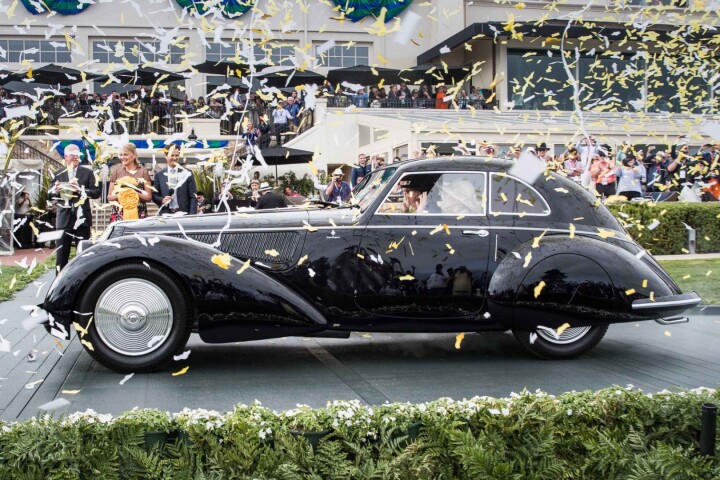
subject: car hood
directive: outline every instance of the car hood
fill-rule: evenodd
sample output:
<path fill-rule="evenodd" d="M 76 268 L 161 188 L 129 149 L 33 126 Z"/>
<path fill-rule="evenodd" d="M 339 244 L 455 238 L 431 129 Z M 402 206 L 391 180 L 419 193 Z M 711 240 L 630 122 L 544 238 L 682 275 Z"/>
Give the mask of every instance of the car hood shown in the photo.
<path fill-rule="evenodd" d="M 151 217 L 142 220 L 118 222 L 110 226 L 111 230 L 105 238 L 113 238 L 126 235 L 141 234 L 154 234 L 210 233 L 224 231 L 253 230 L 292 230 L 319 227 L 352 225 L 358 223 L 358 210 L 349 208 L 312 209 L 289 208 L 285 209 L 265 210 L 258 211 L 253 210 L 225 213 L 195 215 Z"/>

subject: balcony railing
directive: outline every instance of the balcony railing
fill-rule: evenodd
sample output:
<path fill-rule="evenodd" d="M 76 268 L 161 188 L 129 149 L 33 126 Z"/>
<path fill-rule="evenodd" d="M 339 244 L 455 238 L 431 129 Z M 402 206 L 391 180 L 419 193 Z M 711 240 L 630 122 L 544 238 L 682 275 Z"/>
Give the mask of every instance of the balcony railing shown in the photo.
<path fill-rule="evenodd" d="M 261 139 L 262 146 L 280 145 L 314 126 L 314 116 L 312 110 L 302 110 L 297 117 L 285 124 L 274 125 L 273 116 L 274 107 L 263 107 L 252 105 L 245 111 L 238 109 L 227 112 L 225 106 L 209 106 L 196 115 L 194 109 L 176 105 L 152 104 L 132 105 L 115 111 L 112 116 L 106 112 L 99 112 L 91 106 L 77 105 L 71 108 L 57 104 L 40 107 L 35 118 L 24 117 L 25 135 L 35 135 L 58 134 L 57 128 L 61 118 L 91 119 L 95 121 L 97 130 L 104 131 L 114 134 L 126 133 L 133 135 L 151 134 L 168 135 L 185 132 L 187 119 L 219 119 L 218 136 L 236 135 L 236 129 L 240 128 L 243 117 L 248 119 L 263 132 Z"/>
<path fill-rule="evenodd" d="M 342 95 L 328 97 L 328 107 L 345 108 L 353 105 L 359 108 L 370 108 L 423 109 L 454 109 L 452 103 L 432 98 L 423 98 L 399 99 L 387 98 L 371 100 L 364 98 Z M 467 109 L 471 107 L 475 109 L 492 109 L 496 104 L 495 100 L 489 103 L 484 99 L 480 98 L 472 99 L 456 99 L 459 108 L 463 109 Z"/>

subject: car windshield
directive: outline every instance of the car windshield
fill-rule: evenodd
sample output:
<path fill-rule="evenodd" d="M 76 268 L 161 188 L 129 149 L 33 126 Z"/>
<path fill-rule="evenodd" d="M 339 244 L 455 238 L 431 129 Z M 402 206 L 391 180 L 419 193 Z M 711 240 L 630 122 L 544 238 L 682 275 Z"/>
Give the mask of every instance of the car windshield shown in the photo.
<path fill-rule="evenodd" d="M 384 169 L 372 172 L 370 176 L 366 177 L 356 188 L 354 194 L 354 198 L 361 211 L 364 211 L 371 205 L 394 175 L 397 167 L 389 167 Z"/>

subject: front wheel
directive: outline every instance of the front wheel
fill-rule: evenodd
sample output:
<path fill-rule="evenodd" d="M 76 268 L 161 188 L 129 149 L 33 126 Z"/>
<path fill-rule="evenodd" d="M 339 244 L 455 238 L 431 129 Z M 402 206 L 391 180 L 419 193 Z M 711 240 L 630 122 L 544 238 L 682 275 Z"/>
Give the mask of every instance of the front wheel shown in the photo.
<path fill-rule="evenodd" d="M 173 355 L 181 353 L 190 335 L 192 326 L 190 305 L 182 287 L 169 271 L 161 267 L 142 262 L 117 265 L 101 273 L 88 284 L 79 306 L 79 312 L 92 312 L 92 319 L 88 322 L 87 316 L 78 322 L 82 325 L 89 322 L 83 344 L 90 355 L 104 366 L 119 372 L 147 372 L 162 369 L 171 359 Z"/>
<path fill-rule="evenodd" d="M 594 326 L 572 327 L 565 329 L 559 336 L 555 330 L 547 328 L 539 328 L 535 330 L 513 330 L 513 334 L 517 340 L 526 350 L 543 359 L 555 359 L 572 358 L 580 356 L 593 348 L 601 341 L 608 329 L 608 325 L 598 325 Z"/>

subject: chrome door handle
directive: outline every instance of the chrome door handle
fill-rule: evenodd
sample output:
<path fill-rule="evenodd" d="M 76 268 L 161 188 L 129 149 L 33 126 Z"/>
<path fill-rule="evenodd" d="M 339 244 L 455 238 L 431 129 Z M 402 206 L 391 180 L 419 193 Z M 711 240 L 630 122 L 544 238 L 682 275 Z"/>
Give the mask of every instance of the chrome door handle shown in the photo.
<path fill-rule="evenodd" d="M 463 230 L 462 233 L 464 235 L 473 235 L 481 237 L 487 237 L 490 233 L 486 230 L 482 229 L 480 230 Z"/>

